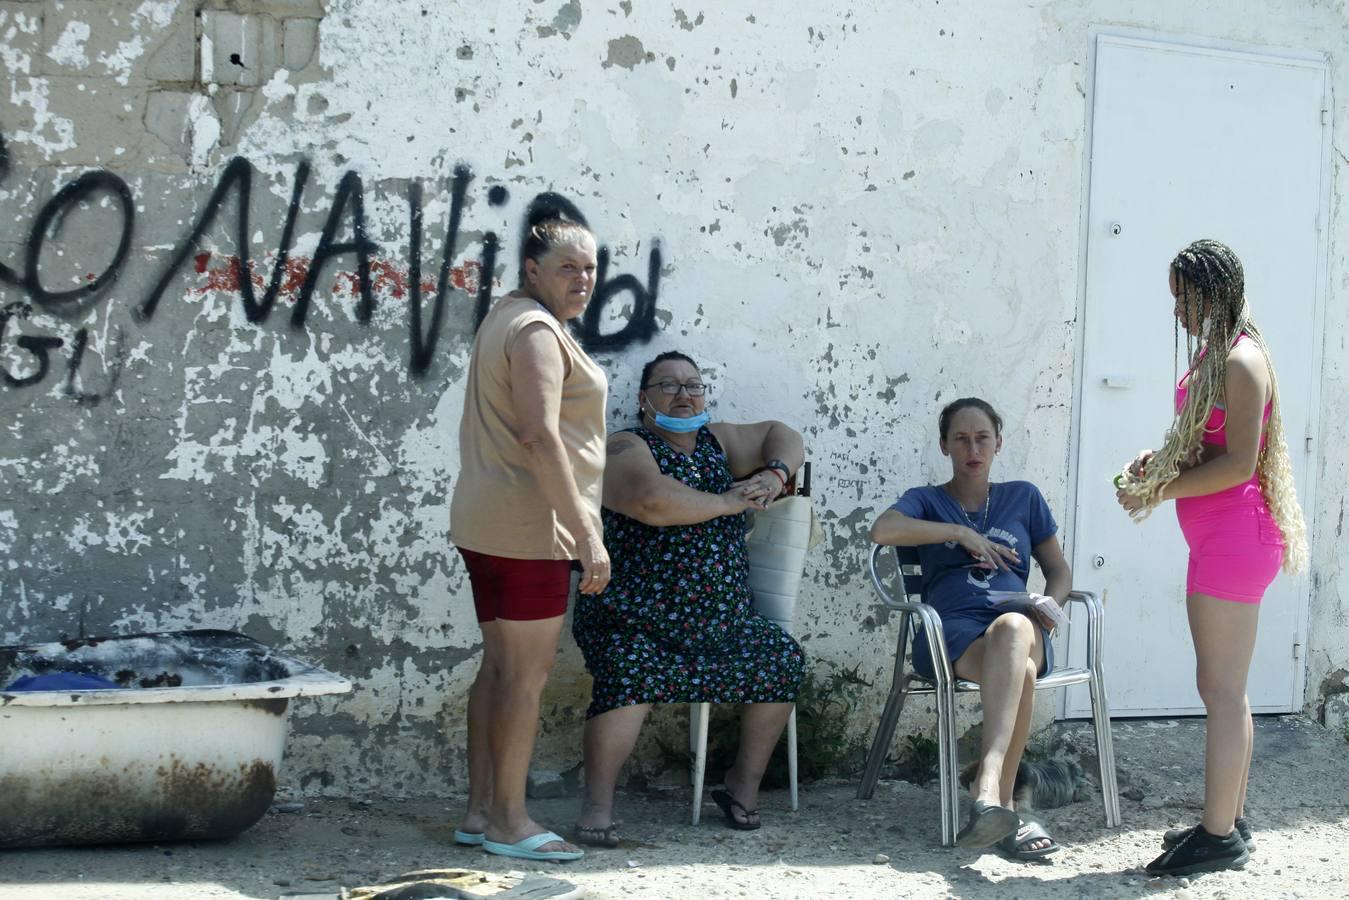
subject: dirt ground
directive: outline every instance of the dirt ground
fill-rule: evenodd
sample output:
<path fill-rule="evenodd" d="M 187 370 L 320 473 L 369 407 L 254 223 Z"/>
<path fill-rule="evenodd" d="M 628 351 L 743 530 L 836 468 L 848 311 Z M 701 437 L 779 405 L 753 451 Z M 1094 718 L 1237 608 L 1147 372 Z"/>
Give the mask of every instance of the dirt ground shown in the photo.
<path fill-rule="evenodd" d="M 591 850 L 580 863 L 531 865 L 524 869 L 582 885 L 592 898 L 881 897 L 1095 898 L 1100 897 L 1349 897 L 1349 747 L 1344 738 L 1297 717 L 1260 718 L 1248 810 L 1257 830 L 1257 849 L 1246 870 L 1175 879 L 1150 879 L 1139 868 L 1157 854 L 1162 829 L 1196 821 L 1201 802 L 1202 723 L 1195 720 L 1115 723 L 1124 822 L 1120 830 L 1105 829 L 1099 794 L 1042 815 L 1064 849 L 1050 864 L 1015 864 L 991 852 L 942 849 L 940 843 L 936 786 L 883 781 L 870 802 L 854 800 L 855 783 L 804 784 L 799 812 L 790 812 L 785 791 L 764 796 L 762 830 L 748 833 L 729 831 L 709 800 L 699 827 L 689 826 L 687 790 L 622 795 L 618 815 L 626 843 L 617 850 Z M 260 823 L 233 841 L 175 845 L 0 851 L 0 900 L 162 900 L 188 898 L 336 897 L 339 888 L 375 882 L 413 869 L 459 867 L 505 872 L 522 868 L 482 852 L 450 845 L 459 803 L 443 801 L 371 802 L 307 801 L 297 813 L 274 808 Z M 575 817 L 576 799 L 533 801 L 535 817 L 564 832 Z M 1055 726 L 1083 751 L 1082 766 L 1094 773 L 1089 731 L 1079 723 Z"/>

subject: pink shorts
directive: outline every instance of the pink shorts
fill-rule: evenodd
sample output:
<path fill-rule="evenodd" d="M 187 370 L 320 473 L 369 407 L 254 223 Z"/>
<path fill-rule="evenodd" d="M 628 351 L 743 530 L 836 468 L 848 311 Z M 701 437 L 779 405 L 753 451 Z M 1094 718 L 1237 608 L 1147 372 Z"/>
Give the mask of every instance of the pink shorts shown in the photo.
<path fill-rule="evenodd" d="M 528 621 L 559 617 L 565 614 L 570 590 L 570 577 L 574 562 L 569 560 L 517 559 L 484 554 L 462 548 L 457 548 L 464 559 L 470 579 L 477 619 L 480 623 L 497 620 Z"/>
<path fill-rule="evenodd" d="M 1180 499 L 1176 504 L 1177 518 L 1190 550 L 1186 587 L 1187 594 L 1197 593 L 1235 602 L 1258 603 L 1280 569 L 1284 545 L 1281 531 L 1269 512 L 1257 485 L 1248 483 L 1217 494 Z"/>

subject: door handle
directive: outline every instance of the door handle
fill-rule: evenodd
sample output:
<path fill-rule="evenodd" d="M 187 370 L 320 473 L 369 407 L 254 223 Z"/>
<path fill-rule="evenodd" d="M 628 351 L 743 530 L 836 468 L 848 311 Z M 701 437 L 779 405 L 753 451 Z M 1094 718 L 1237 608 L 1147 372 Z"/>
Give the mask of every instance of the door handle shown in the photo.
<path fill-rule="evenodd" d="M 1119 375 L 1107 375 L 1102 378 L 1102 383 L 1106 388 L 1115 389 L 1127 389 L 1133 387 L 1135 379 L 1131 376 Z"/>

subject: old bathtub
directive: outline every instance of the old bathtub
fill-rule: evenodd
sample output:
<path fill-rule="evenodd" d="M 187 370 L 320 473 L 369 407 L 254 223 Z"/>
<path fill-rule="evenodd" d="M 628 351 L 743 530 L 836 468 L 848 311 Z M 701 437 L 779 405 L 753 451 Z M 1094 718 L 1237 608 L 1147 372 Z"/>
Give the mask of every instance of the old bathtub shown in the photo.
<path fill-rule="evenodd" d="M 235 835 L 255 823 L 266 812 L 273 798 L 286 735 L 289 698 L 350 691 L 348 680 L 279 653 L 241 634 L 216 629 L 82 639 L 36 645 L 0 647 L 0 847 L 219 838 Z M 46 679 L 111 682 L 103 689 L 5 690 L 9 685 L 40 684 Z"/>

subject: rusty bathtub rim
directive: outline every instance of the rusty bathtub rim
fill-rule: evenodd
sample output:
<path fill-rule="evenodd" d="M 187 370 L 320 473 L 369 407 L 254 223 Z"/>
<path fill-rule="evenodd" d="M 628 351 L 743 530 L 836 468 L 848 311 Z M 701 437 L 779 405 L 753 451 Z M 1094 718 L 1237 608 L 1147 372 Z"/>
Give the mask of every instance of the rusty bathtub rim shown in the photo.
<path fill-rule="evenodd" d="M 293 673 L 283 678 L 252 682 L 166 687 L 124 687 L 97 689 L 23 692 L 0 692 L 0 707 L 40 708 L 200 702 L 217 702 L 247 700 L 285 700 L 289 698 L 347 693 L 353 689 L 348 679 L 277 651 L 239 633 L 210 629 L 199 630 L 114 635 L 4 647 L 0 649 L 18 652 L 55 652 L 58 647 L 68 652 L 106 642 L 144 638 L 186 638 L 231 637 L 266 651 L 269 659 L 285 666 Z"/>
<path fill-rule="evenodd" d="M 0 707 L 67 707 L 126 704 L 146 704 L 186 702 L 214 702 L 242 700 L 277 699 L 347 693 L 353 688 L 351 682 L 343 677 L 331 674 L 306 673 L 279 680 L 244 684 L 154 688 L 126 688 L 0 693 Z"/>

